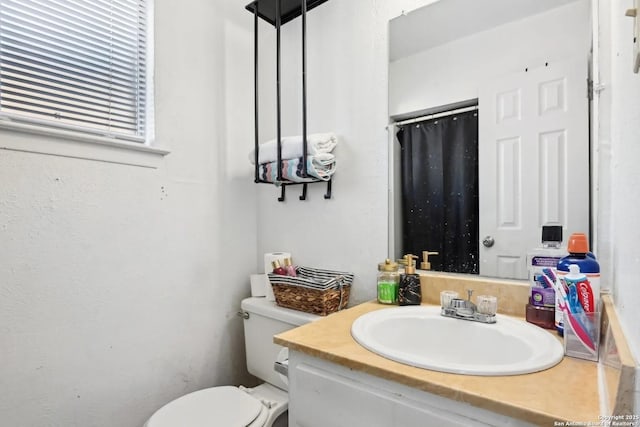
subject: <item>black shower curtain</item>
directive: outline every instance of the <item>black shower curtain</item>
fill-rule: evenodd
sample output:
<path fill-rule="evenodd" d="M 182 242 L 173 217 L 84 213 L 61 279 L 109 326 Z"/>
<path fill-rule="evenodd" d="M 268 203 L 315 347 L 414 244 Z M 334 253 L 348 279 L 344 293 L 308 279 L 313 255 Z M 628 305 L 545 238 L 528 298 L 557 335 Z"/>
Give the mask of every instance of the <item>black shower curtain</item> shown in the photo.
<path fill-rule="evenodd" d="M 401 146 L 401 164 L 403 253 L 411 253 L 421 257 L 424 250 L 440 252 L 438 256 L 430 257 L 433 270 L 442 271 L 479 274 L 478 177 L 478 111 L 470 111 L 454 115 L 405 125 L 396 133 Z"/>

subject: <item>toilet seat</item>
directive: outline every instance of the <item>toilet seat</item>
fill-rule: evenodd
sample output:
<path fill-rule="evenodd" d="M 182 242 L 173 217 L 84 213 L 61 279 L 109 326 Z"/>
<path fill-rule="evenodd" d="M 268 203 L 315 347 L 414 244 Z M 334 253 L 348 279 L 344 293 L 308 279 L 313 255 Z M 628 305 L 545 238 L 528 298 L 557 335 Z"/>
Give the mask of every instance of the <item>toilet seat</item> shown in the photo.
<path fill-rule="evenodd" d="M 153 414 L 146 424 L 146 427 L 199 427 L 222 426 L 236 427 L 245 426 L 262 426 L 266 417 L 267 408 L 257 399 L 236 387 L 230 386 L 220 386 L 193 392 L 168 403 Z"/>

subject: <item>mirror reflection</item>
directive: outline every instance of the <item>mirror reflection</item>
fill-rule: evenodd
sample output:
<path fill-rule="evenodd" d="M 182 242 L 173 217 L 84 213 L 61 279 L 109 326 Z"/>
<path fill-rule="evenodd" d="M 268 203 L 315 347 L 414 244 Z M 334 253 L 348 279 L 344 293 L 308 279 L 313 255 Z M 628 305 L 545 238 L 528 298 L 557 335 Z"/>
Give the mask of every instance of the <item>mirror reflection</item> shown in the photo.
<path fill-rule="evenodd" d="M 526 253 L 541 244 L 542 225 L 562 225 L 565 238 L 574 232 L 589 232 L 589 102 L 587 95 L 590 43 L 590 2 L 586 0 L 494 0 L 479 2 L 472 0 L 440 0 L 394 19 L 390 23 L 389 88 L 389 108 L 393 141 L 392 172 L 391 253 L 398 258 L 404 253 L 439 252 L 429 257 L 433 270 L 477 274 L 494 277 L 523 279 L 527 278 Z"/>

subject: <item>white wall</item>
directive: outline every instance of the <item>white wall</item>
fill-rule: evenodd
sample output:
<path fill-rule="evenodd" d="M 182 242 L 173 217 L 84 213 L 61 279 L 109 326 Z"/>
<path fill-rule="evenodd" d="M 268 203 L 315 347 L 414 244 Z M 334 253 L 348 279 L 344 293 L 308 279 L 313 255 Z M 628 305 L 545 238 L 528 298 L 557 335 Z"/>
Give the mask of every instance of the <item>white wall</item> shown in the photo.
<path fill-rule="evenodd" d="M 477 98 L 479 88 L 483 82 L 490 81 L 499 76 L 542 66 L 546 63 L 577 56 L 585 59 L 590 47 L 590 11 L 588 1 L 580 1 L 506 24 L 453 41 L 392 62 L 389 66 L 389 112 L 391 116 L 400 115 L 471 99 Z"/>
<path fill-rule="evenodd" d="M 610 270 L 609 277 L 613 285 L 613 296 L 627 336 L 637 360 L 640 358 L 640 311 L 638 305 L 640 294 L 638 275 L 640 268 L 640 257 L 638 247 L 640 239 L 640 230 L 637 225 L 637 213 L 640 206 L 640 175 L 637 167 L 640 156 L 640 75 L 632 73 L 633 19 L 624 16 L 625 10 L 632 7 L 632 2 L 621 0 L 601 3 L 601 66 L 601 82 L 605 88 L 602 93 L 601 140 L 601 189 L 599 240 L 602 248 L 608 255 Z M 640 384 L 636 389 L 636 414 L 640 406 Z M 640 383 L 640 370 L 637 370 L 638 385 Z"/>
<path fill-rule="evenodd" d="M 635 346 L 636 354 L 640 354 L 640 313 L 636 304 L 640 299 L 640 286 L 638 286 L 637 275 L 640 270 L 640 258 L 637 244 L 640 240 L 640 232 L 635 214 L 640 207 L 640 175 L 637 168 L 637 161 L 640 157 L 640 75 L 632 73 L 632 28 L 633 20 L 623 15 L 628 6 L 626 2 L 619 0 L 612 2 L 611 15 L 612 43 L 610 55 L 610 81 L 605 81 L 606 91 L 610 91 L 611 101 L 611 138 L 612 154 L 611 177 L 612 184 L 611 229 L 614 236 L 614 294 L 617 306 L 628 328 L 628 332 Z"/>
<path fill-rule="evenodd" d="M 246 275 L 261 265 L 262 252 L 278 250 L 291 250 L 299 264 L 345 269 L 357 273 L 352 302 L 375 298 L 376 263 L 387 255 L 387 20 L 430 0 L 333 0 L 309 13 L 309 131 L 335 130 L 341 137 L 333 200 L 323 200 L 324 185 L 311 185 L 307 202 L 297 201 L 297 189 L 292 188 L 285 203 L 276 202 L 278 191 L 270 186 L 253 184 L 246 157 L 252 143 L 252 17 L 234 0 L 191 0 L 178 3 L 156 0 L 156 29 L 157 133 L 159 145 L 173 150 L 158 170 L 12 151 L 0 150 L 0 387 L 2 425 L 107 426 L 138 426 L 158 407 L 182 393 L 210 385 L 246 381 L 241 324 L 235 315 L 240 299 L 249 293 Z M 640 237 L 632 222 L 637 184 L 638 98 L 640 77 L 631 74 L 628 35 L 631 19 L 619 17 L 627 5 L 621 0 L 612 1 L 614 20 L 614 48 L 610 53 L 614 113 L 612 147 L 614 163 L 612 212 L 616 259 L 616 300 L 634 350 L 639 354 L 638 312 L 633 304 L 639 300 L 637 242 Z M 283 48 L 297 46 L 299 24 L 293 23 L 284 27 Z M 286 133 L 300 132 L 299 125 L 290 118 L 300 113 L 293 102 L 287 113 Z M 0 139 L 32 142 L 36 137 L 0 131 Z M 283 57 L 283 69 L 299 67 L 297 55 Z M 274 136 L 274 125 L 262 119 L 264 140 Z M 273 41 L 273 29 L 261 26 L 266 45 Z M 262 105 L 273 106 L 272 88 L 262 98 Z M 289 101 L 299 89 L 287 83 L 285 92 Z M 262 81 L 274 82 L 267 74 Z"/>
<path fill-rule="evenodd" d="M 430 1 L 333 0 L 310 11 L 307 19 L 308 59 L 308 128 L 310 133 L 335 131 L 340 139 L 336 152 L 337 158 L 337 171 L 334 177 L 332 200 L 323 200 L 325 184 L 310 185 L 307 201 L 298 201 L 299 188 L 289 187 L 286 203 L 276 201 L 279 191 L 271 186 L 260 185 L 258 197 L 258 261 L 266 251 L 291 251 L 297 264 L 355 272 L 351 303 L 375 298 L 375 279 L 378 265 L 387 255 L 387 195 L 388 187 L 387 130 L 387 28 L 389 19 L 399 15 L 403 9 L 413 9 Z M 300 19 L 284 25 L 282 38 L 283 108 L 283 135 L 301 133 L 300 90 L 299 84 L 300 62 Z M 264 26 L 260 34 L 266 47 L 262 65 L 262 111 L 273 110 L 275 102 L 272 88 L 275 83 L 274 64 L 275 52 L 266 57 L 276 35 L 273 27 Z M 263 141 L 275 137 L 275 118 L 264 116 L 261 132 Z"/>
<path fill-rule="evenodd" d="M 191 0 L 180 3 L 156 0 L 156 144 L 173 152 L 155 169 L 0 149 L 0 391 L 0 423 L 4 426 L 141 426 L 151 413 L 170 400 L 187 392 L 213 385 L 255 381 L 246 373 L 241 319 L 235 315 L 241 299 L 249 293 L 248 274 L 254 271 L 256 187 L 246 166 L 246 153 L 252 145 L 252 123 L 231 121 L 231 116 L 250 120 L 252 112 L 252 28 L 243 20 L 248 13 L 234 1 Z M 1 141 L 24 144 L 27 149 L 36 143 L 59 144 L 55 139 L 0 130 Z"/>
<path fill-rule="evenodd" d="M 328 202 L 322 199 L 323 185 L 311 186 L 308 202 L 298 202 L 296 191 L 291 191 L 286 203 L 277 203 L 277 190 L 269 186 L 259 187 L 258 242 L 257 261 L 265 251 L 286 250 L 294 254 L 298 263 L 346 269 L 355 272 L 354 302 L 374 298 L 375 264 L 386 256 L 387 180 L 387 135 L 384 128 L 387 123 L 387 21 L 400 13 L 432 2 L 418 1 L 351 0 L 328 2 L 310 12 L 308 19 L 309 67 L 309 130 L 313 132 L 334 130 L 343 138 L 337 150 L 339 165 L 334 184 L 334 198 Z M 613 159 L 610 169 L 605 163 L 600 179 L 601 199 L 608 200 L 608 189 L 611 185 L 611 211 L 599 211 L 598 247 L 603 253 L 615 250 L 616 258 L 611 268 L 615 273 L 614 295 L 635 354 L 640 355 L 639 312 L 634 305 L 640 300 L 640 289 L 635 278 L 640 266 L 636 242 L 640 241 L 639 231 L 632 222 L 638 207 L 636 194 L 639 187 L 636 163 L 639 137 L 638 118 L 640 77 L 631 73 L 631 19 L 623 17 L 628 2 L 617 0 L 611 3 L 611 22 L 602 22 L 600 37 L 606 41 L 611 36 L 613 46 L 601 56 L 605 70 L 611 68 L 603 83 L 610 85 L 611 106 L 603 111 L 604 131 L 611 129 L 610 147 L 600 145 Z M 298 53 L 299 21 L 283 28 L 283 75 L 297 76 L 300 67 Z M 284 80 L 284 134 L 300 132 L 298 105 L 299 88 Z M 273 61 L 262 57 L 263 63 L 263 111 L 273 105 Z M 262 123 L 263 141 L 275 135 L 273 124 L 266 117 Z M 261 38 L 273 42 L 273 29 L 263 25 Z M 608 2 L 602 2 L 602 8 L 607 9 Z"/>

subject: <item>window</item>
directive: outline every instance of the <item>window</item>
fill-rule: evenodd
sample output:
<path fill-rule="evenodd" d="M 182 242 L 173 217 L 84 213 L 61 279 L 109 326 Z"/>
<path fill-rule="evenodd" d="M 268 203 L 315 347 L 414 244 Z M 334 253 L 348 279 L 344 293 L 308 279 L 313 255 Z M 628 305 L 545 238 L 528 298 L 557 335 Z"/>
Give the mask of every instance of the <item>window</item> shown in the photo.
<path fill-rule="evenodd" d="M 46 126 L 59 127 L 94 134 L 142 142 L 149 136 L 147 107 L 151 101 L 148 74 L 148 0 L 0 0 L 0 118 Z"/>

